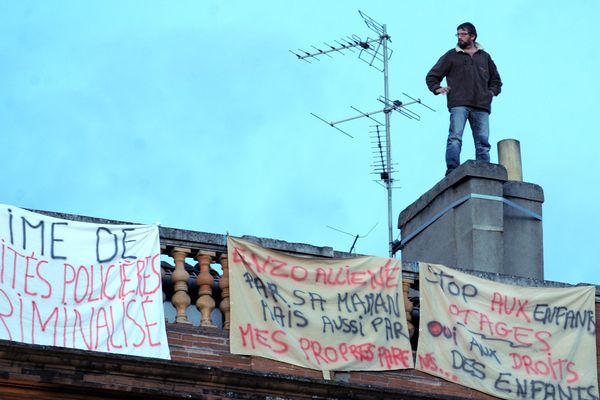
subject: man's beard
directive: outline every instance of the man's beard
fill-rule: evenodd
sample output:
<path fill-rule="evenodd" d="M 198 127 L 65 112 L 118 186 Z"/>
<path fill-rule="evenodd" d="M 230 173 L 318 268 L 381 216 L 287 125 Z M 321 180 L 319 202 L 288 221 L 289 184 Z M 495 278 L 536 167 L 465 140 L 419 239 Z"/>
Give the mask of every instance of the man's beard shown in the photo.
<path fill-rule="evenodd" d="M 473 41 L 469 39 L 469 40 L 464 41 L 458 40 L 457 46 L 458 45 L 461 49 L 465 49 L 473 45 Z"/>

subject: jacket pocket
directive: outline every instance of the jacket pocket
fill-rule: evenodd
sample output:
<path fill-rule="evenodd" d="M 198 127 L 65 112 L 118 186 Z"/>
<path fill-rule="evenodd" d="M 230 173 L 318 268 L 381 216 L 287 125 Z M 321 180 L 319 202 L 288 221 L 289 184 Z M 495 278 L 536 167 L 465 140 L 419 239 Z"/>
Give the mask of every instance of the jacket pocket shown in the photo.
<path fill-rule="evenodd" d="M 481 67 L 480 65 L 479 70 L 480 75 L 485 82 L 489 81 L 490 77 L 489 69 L 485 67 Z"/>

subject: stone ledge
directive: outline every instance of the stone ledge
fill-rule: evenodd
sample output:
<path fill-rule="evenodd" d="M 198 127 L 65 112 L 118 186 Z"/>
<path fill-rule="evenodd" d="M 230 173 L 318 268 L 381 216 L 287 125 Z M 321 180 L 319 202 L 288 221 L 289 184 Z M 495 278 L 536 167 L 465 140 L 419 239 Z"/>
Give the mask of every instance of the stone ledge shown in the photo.
<path fill-rule="evenodd" d="M 506 170 L 502 165 L 488 163 L 472 160 L 468 160 L 453 171 L 401 212 L 398 219 L 398 228 L 401 229 L 404 224 L 411 219 L 421 211 L 437 197 L 445 191 L 450 188 L 461 182 L 471 178 L 479 178 L 502 181 L 504 182 L 508 180 Z"/>
<path fill-rule="evenodd" d="M 4 367 L 7 372 L 0 375 L 0 393 L 3 387 L 13 386 L 41 389 L 48 392 L 59 391 L 66 394 L 79 393 L 89 393 L 91 397 L 142 399 L 146 398 L 165 399 L 185 398 L 190 399 L 223 398 L 250 399 L 265 398 L 259 394 L 288 399 L 314 398 L 370 400 L 383 399 L 426 399 L 431 398 L 429 393 L 406 388 L 393 388 L 367 384 L 349 383 L 333 380 L 329 381 L 299 376 L 222 367 L 215 367 L 196 364 L 138 357 L 90 352 L 86 351 L 25 344 L 0 339 L 0 367 Z M 438 399 L 457 400 L 464 397 L 441 395 Z"/>
<path fill-rule="evenodd" d="M 195 231 L 159 226 L 161 245 L 169 247 L 177 247 L 206 250 L 221 254 L 226 252 L 226 247 L 227 235 Z M 258 244 L 266 248 L 292 253 L 328 258 L 337 257 L 352 256 L 347 253 L 334 251 L 332 247 L 311 245 L 311 244 L 289 242 L 282 240 L 249 236 L 243 236 L 242 238 Z M 74 221 L 100 224 L 119 225 L 141 225 L 137 223 L 121 221 L 64 213 L 41 210 L 29 209 L 29 211 L 56 218 Z"/>
<path fill-rule="evenodd" d="M 529 183 L 525 182 L 515 181 L 506 181 L 503 186 L 503 192 L 505 197 L 510 197 L 517 198 L 534 201 L 541 203 L 545 202 L 544 201 L 544 193 L 542 187 L 536 184 Z"/>

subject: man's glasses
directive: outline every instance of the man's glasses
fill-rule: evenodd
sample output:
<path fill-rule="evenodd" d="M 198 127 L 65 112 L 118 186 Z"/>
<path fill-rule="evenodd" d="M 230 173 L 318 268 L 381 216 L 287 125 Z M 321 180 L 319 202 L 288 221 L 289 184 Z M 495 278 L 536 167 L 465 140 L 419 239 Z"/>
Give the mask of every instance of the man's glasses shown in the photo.
<path fill-rule="evenodd" d="M 469 36 L 472 34 L 470 33 L 466 33 L 463 32 L 455 34 L 456 37 L 462 37 Z"/>

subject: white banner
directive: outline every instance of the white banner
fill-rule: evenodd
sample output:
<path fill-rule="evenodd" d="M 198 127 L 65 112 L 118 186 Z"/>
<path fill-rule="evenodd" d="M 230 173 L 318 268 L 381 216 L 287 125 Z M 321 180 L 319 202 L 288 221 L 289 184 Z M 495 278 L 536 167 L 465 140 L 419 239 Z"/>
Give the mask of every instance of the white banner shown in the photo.
<path fill-rule="evenodd" d="M 159 235 L 158 227 L 154 225 L 115 225 L 87 223 L 59 219 L 31 212 L 12 206 L 0 205 L 0 338 L 27 343 L 158 358 L 170 359 L 163 314 Z"/>
<path fill-rule="evenodd" d="M 378 257 L 357 257 L 345 259 L 324 259 L 297 257 L 266 249 L 246 241 L 228 237 L 231 318 L 230 343 L 232 353 L 255 355 L 322 371 L 365 370 L 388 370 L 413 368 L 413 361 L 406 319 L 402 286 L 401 265 L 398 260 Z"/>
<path fill-rule="evenodd" d="M 598 400 L 598 391 L 596 347 L 595 286 L 559 288 L 543 288 L 514 286 L 483 279 L 438 265 L 420 263 L 420 325 L 417 358 L 417 369 L 498 397 L 508 399 L 580 399 Z"/>

